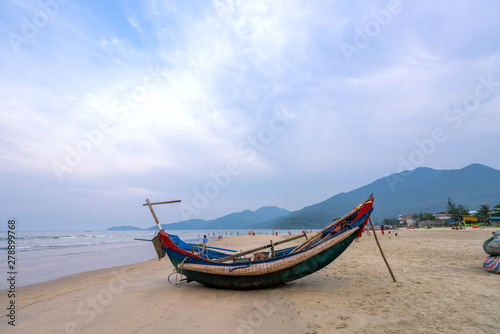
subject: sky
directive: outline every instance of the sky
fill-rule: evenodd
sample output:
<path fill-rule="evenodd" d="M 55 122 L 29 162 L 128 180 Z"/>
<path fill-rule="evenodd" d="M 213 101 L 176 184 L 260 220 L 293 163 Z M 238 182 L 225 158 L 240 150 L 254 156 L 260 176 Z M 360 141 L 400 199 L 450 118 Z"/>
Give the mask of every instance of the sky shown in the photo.
<path fill-rule="evenodd" d="M 492 1 L 416 1 L 404 0 L 364 1 L 225 0 L 205 1 L 105 1 L 45 0 L 37 1 L 3 1 L 0 13 L 0 218 L 0 230 L 6 230 L 8 219 L 15 219 L 19 230 L 102 230 L 112 226 L 131 225 L 146 228 L 155 224 L 145 203 L 178 200 L 182 203 L 154 206 L 162 224 L 189 219 L 214 219 L 233 212 L 276 206 L 293 211 L 365 185 L 390 174 L 422 167 L 457 170 L 475 162 L 500 170 L 498 150 L 500 115 L 500 3 Z"/>

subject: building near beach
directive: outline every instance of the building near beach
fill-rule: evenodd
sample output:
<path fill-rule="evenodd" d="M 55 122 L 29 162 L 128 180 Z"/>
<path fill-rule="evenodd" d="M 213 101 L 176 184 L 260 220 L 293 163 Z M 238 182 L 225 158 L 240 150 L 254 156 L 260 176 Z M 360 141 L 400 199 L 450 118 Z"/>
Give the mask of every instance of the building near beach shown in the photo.
<path fill-rule="evenodd" d="M 417 225 L 417 221 L 418 219 L 416 214 L 407 214 L 403 215 L 399 215 L 399 221 L 400 225 L 404 225 L 408 226 Z"/>
<path fill-rule="evenodd" d="M 463 216 L 463 218 L 462 218 L 465 223 L 469 224 L 473 223 L 477 223 L 478 221 L 478 217 L 476 216 Z"/>
<path fill-rule="evenodd" d="M 436 220 L 442 220 L 446 221 L 452 218 L 447 212 L 440 212 L 434 215 Z"/>

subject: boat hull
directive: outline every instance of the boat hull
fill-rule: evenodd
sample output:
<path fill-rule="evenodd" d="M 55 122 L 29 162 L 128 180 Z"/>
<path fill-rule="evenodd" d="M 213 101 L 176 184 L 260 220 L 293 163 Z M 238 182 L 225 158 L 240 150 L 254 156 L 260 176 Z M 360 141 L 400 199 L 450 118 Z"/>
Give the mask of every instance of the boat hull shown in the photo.
<path fill-rule="evenodd" d="M 311 274 L 323 268 L 332 262 L 346 250 L 356 237 L 356 233 L 354 233 L 338 243 L 303 262 L 297 264 L 285 269 L 271 273 L 259 275 L 238 276 L 222 275 L 213 274 L 183 269 L 179 271 L 190 280 L 198 282 L 206 286 L 217 288 L 241 290 L 267 288 L 293 281 Z M 176 267 L 183 261 L 176 256 L 173 256 L 167 253 L 172 262 Z"/>
<path fill-rule="evenodd" d="M 179 242 L 175 237 L 171 237 L 163 230 L 159 232 L 157 241 L 175 267 L 175 271 L 185 277 L 187 282 L 196 281 L 204 285 L 211 287 L 229 289 L 253 289 L 266 288 L 289 282 L 311 274 L 325 267 L 341 255 L 362 232 L 368 220 L 373 209 L 373 196 L 346 215 L 324 229 L 313 238 L 299 247 L 291 247 L 285 250 L 281 250 L 279 254 L 263 260 L 246 262 L 231 263 L 227 261 L 237 258 L 238 254 L 219 259 L 213 261 L 208 259 L 204 256 L 190 251 L 191 248 Z"/>

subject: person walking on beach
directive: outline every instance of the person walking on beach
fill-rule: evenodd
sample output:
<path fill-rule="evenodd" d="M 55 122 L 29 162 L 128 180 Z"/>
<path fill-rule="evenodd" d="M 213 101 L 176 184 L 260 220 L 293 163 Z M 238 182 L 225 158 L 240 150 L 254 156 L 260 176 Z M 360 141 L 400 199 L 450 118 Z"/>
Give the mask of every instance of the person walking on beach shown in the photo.
<path fill-rule="evenodd" d="M 394 234 L 397 238 L 398 233 L 396 227 L 394 230 Z"/>
<path fill-rule="evenodd" d="M 391 237 L 391 233 L 392 232 L 388 231 L 388 236 L 389 240 Z"/>
<path fill-rule="evenodd" d="M 206 235 L 204 235 L 204 238 L 202 240 L 202 249 L 201 253 L 203 254 L 204 253 L 207 246 L 208 240 Z"/>
<path fill-rule="evenodd" d="M 381 228 L 381 234 L 384 235 L 384 228 Z"/>

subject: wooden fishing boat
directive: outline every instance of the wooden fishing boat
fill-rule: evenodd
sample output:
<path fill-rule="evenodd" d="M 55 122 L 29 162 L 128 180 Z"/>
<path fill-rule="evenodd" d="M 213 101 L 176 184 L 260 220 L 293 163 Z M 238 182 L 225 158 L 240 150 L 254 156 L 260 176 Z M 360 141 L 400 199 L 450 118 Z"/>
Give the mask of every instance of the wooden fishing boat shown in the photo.
<path fill-rule="evenodd" d="M 213 247 L 205 247 L 195 244 L 184 243 L 178 236 L 168 234 L 162 228 L 151 205 L 180 202 L 175 201 L 152 203 L 147 199 L 144 205 L 149 207 L 160 230 L 153 240 L 158 257 L 168 256 L 173 265 L 176 276 L 181 274 L 181 279 L 176 279 L 176 284 L 194 281 L 210 287 L 230 289 L 251 289 L 266 288 L 295 280 L 313 273 L 328 265 L 344 252 L 355 239 L 360 236 L 370 217 L 374 199 L 372 194 L 368 199 L 341 218 L 337 218 L 329 225 L 309 239 L 306 234 L 296 236 L 243 252 Z M 307 238 L 300 245 L 277 250 L 276 246 L 299 238 Z M 264 253 L 264 258 L 250 261 L 243 256 L 257 252 Z"/>

